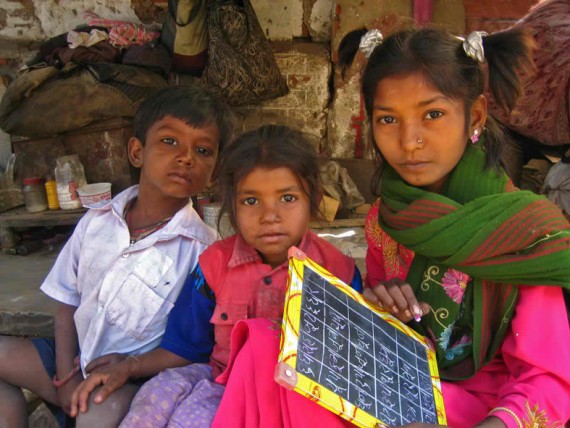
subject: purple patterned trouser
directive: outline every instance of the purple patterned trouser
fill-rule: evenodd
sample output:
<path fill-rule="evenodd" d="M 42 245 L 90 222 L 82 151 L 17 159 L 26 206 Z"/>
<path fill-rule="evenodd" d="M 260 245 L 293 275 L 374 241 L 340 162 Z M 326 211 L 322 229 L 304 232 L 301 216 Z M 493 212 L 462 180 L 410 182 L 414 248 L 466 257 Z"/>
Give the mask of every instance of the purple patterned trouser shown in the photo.
<path fill-rule="evenodd" d="M 211 367 L 206 364 L 190 364 L 190 365 L 166 370 L 153 377 L 141 387 L 132 402 L 129 412 L 120 424 L 120 428 L 143 427 L 155 428 L 162 427 L 177 428 L 182 427 L 203 428 L 209 428 L 214 417 L 225 388 L 214 382 L 211 376 Z"/>

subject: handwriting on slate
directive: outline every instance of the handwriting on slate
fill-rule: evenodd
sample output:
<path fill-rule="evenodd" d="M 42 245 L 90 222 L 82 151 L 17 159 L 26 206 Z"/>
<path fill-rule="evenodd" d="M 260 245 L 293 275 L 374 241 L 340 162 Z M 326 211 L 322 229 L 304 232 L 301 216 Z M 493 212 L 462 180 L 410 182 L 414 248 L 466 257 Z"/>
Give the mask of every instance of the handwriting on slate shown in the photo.
<path fill-rule="evenodd" d="M 304 276 L 297 360 L 297 371 L 316 381 L 330 390 L 389 425 L 401 425 L 412 422 L 437 423 L 437 418 L 426 352 L 423 346 L 394 327 L 335 287 L 309 268 L 305 267 Z"/>

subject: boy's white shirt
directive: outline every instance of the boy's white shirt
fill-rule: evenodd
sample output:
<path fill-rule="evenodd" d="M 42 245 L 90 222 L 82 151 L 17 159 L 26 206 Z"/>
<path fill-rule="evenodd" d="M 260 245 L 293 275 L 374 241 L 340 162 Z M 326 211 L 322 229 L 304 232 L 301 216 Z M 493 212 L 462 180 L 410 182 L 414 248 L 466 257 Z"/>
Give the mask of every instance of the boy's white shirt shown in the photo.
<path fill-rule="evenodd" d="M 74 317 L 79 341 L 82 371 L 92 359 L 111 353 L 120 353 L 136 355 L 149 351 L 158 346 L 164 333 L 168 316 L 187 277 L 197 264 L 199 255 L 211 244 L 219 238 L 218 233 L 203 222 L 193 208 L 191 202 L 179 211 L 162 229 L 131 245 L 129 232 L 123 214 L 126 203 L 138 194 L 138 186 L 133 186 L 120 193 L 108 204 L 102 207 L 89 210 L 78 223 L 73 234 L 60 253 L 52 269 L 41 286 L 41 290 L 49 296 L 63 303 L 78 307 Z"/>

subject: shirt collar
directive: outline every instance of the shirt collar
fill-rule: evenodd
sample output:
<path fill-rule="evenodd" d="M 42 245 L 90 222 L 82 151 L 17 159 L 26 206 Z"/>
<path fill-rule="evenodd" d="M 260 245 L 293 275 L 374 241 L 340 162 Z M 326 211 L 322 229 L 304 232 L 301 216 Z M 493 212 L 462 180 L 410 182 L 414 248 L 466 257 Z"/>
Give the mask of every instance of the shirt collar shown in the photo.
<path fill-rule="evenodd" d="M 188 204 L 181 208 L 164 227 L 150 236 L 155 236 L 157 240 L 164 240 L 181 235 L 191 239 L 210 244 L 219 239 L 219 235 L 215 230 L 204 223 L 196 212 L 193 207 L 192 201 L 189 199 Z M 138 185 L 127 188 L 117 195 L 108 203 L 100 207 L 91 209 L 101 211 L 113 211 L 115 215 L 123 219 L 123 214 L 126 204 L 132 199 L 138 195 Z"/>
<path fill-rule="evenodd" d="M 228 263 L 228 268 L 233 268 L 247 263 L 262 262 L 261 258 L 257 251 L 251 246 L 245 242 L 240 234 L 237 234 L 231 258 Z M 309 230 L 306 231 L 297 247 L 306 254 L 313 248 L 314 244 L 315 234 Z M 287 261 L 274 269 L 287 265 Z M 314 260 L 318 263 L 322 260 Z"/>

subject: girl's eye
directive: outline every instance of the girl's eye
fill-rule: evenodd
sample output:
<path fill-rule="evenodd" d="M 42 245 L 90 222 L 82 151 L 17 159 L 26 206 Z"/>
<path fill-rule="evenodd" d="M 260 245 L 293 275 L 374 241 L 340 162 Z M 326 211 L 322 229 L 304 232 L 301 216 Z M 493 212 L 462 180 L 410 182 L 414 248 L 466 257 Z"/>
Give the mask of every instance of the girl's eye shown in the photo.
<path fill-rule="evenodd" d="M 166 144 L 171 145 L 176 145 L 178 144 L 175 138 L 167 137 L 160 140 Z"/>
<path fill-rule="evenodd" d="M 378 123 L 385 124 L 391 124 L 395 123 L 396 119 L 392 116 L 381 116 L 377 118 Z"/>
<path fill-rule="evenodd" d="M 295 196 L 291 195 L 285 195 L 283 196 L 282 196 L 281 200 L 285 202 L 292 202 L 296 200 L 297 198 Z"/>
<path fill-rule="evenodd" d="M 432 110 L 434 111 L 430 111 L 426 114 L 425 119 L 431 120 L 432 119 L 436 119 L 442 116 L 443 114 L 443 112 L 436 110 Z"/>
<path fill-rule="evenodd" d="M 251 206 L 257 204 L 257 199 L 253 197 L 250 197 L 243 200 L 243 204 L 247 206 Z"/>
<path fill-rule="evenodd" d="M 211 156 L 213 153 L 214 152 L 210 149 L 205 147 L 197 147 L 196 150 L 198 154 L 205 156 Z"/>

